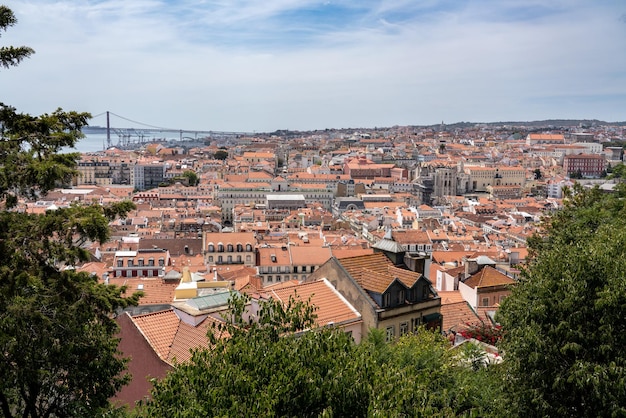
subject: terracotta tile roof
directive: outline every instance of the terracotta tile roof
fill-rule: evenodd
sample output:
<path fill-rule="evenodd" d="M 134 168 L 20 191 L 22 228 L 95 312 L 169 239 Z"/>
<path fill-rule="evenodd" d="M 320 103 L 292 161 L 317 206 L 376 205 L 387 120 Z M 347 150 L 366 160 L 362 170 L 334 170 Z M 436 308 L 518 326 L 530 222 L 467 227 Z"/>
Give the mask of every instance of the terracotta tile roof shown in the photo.
<path fill-rule="evenodd" d="M 397 277 L 406 287 L 412 287 L 422 274 L 396 267 L 383 253 L 375 253 L 367 255 L 340 259 L 338 261 L 362 288 L 377 293 L 383 293 Z"/>
<path fill-rule="evenodd" d="M 312 246 L 298 245 L 300 246 L 290 246 L 290 250 L 292 259 L 292 264 L 297 265 L 321 265 L 330 259 L 331 255 L 330 247 Z"/>
<path fill-rule="evenodd" d="M 444 304 L 443 301 L 439 312 L 443 315 L 442 330 L 446 331 L 451 329 L 456 330 L 464 328 L 466 324 L 475 324 L 481 321 L 466 301 L 457 302 Z"/>
<path fill-rule="evenodd" d="M 450 291 L 438 291 L 438 293 L 441 299 L 441 303 L 442 305 L 451 303 L 455 303 L 464 301 L 464 299 L 460 292 L 457 290 L 454 290 Z"/>
<path fill-rule="evenodd" d="M 391 261 L 382 253 L 373 253 L 373 254 L 350 257 L 340 259 L 339 262 L 348 273 L 355 278 L 360 275 L 360 271 L 365 268 L 373 271 L 377 271 L 383 273 L 387 273 L 387 266 L 393 265 Z"/>
<path fill-rule="evenodd" d="M 172 343 L 178 328 L 180 320 L 173 310 L 169 310 L 156 312 L 137 316 L 131 318 L 136 327 L 138 328 L 159 357 L 164 360 L 167 361 Z"/>
<path fill-rule="evenodd" d="M 292 264 L 290 254 L 287 247 L 285 245 L 285 249 L 273 247 L 267 248 L 258 248 L 257 259 L 257 266 L 291 266 Z"/>
<path fill-rule="evenodd" d="M 389 286 L 393 281 L 393 278 L 391 278 L 385 274 L 365 268 L 363 268 L 358 274 L 357 276 L 353 275 L 353 277 L 362 288 L 373 292 L 382 294 Z"/>
<path fill-rule="evenodd" d="M 330 247 L 333 256 L 338 259 L 348 258 L 350 257 L 373 254 L 374 252 L 373 248 L 364 248 L 360 246 L 342 247 L 334 247 Z"/>
<path fill-rule="evenodd" d="M 393 266 L 388 266 L 388 272 L 392 277 L 396 277 L 405 285 L 410 288 L 419 280 L 422 275 L 419 273 L 397 267 Z"/>
<path fill-rule="evenodd" d="M 472 288 L 480 288 L 507 285 L 511 285 L 517 283 L 513 279 L 509 277 L 490 266 L 486 266 L 463 282 L 464 284 Z"/>
<path fill-rule="evenodd" d="M 126 295 L 130 296 L 133 293 L 140 290 L 145 294 L 139 301 L 139 305 L 149 305 L 168 304 L 172 302 L 174 298 L 175 288 L 178 286 L 179 282 L 167 283 L 160 278 L 137 278 L 115 277 L 109 277 L 109 284 L 120 286 L 127 285 Z M 139 289 L 142 284 L 143 289 Z"/>
<path fill-rule="evenodd" d="M 295 295 L 299 299 L 305 301 L 311 299 L 311 304 L 317 308 L 316 313 L 317 316 L 316 321 L 317 326 L 324 326 L 331 323 L 338 324 L 349 322 L 360 321 L 361 316 L 335 289 L 326 279 L 310 282 L 299 284 L 293 281 L 287 283 L 283 283 L 280 288 L 273 288 L 267 293 L 272 296 L 285 303 L 288 301 L 290 296 Z"/>
<path fill-rule="evenodd" d="M 191 325 L 183 321 L 182 322 L 173 309 L 168 310 L 130 317 L 133 322 L 160 358 L 170 364 L 176 362 L 181 363 L 187 361 L 191 358 L 191 349 L 201 347 L 208 347 L 207 333 L 212 329 L 212 325 L 220 322 L 212 317 L 207 317 L 196 326 Z"/>

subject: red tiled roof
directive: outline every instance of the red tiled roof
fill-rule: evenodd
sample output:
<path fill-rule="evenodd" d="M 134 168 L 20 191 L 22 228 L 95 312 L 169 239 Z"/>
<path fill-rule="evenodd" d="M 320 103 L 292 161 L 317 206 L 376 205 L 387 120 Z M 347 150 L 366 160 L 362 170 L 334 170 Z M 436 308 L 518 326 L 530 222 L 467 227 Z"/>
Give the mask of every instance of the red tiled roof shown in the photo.
<path fill-rule="evenodd" d="M 343 258 L 338 261 L 363 289 L 369 290 L 378 293 L 383 293 L 393 281 L 397 278 L 408 287 L 412 287 L 422 274 L 395 267 L 393 264 L 382 252 L 372 254 L 347 258 Z"/>
<path fill-rule="evenodd" d="M 119 277 L 115 278 L 109 278 L 109 285 L 127 286 L 126 295 L 129 296 L 137 291 L 141 291 L 145 294 L 139 301 L 139 305 L 149 305 L 168 304 L 172 302 L 174 298 L 174 292 L 179 283 L 177 282 L 171 283 L 165 282 L 160 278 L 134 278 Z M 142 290 L 139 285 L 142 285 Z"/>
<path fill-rule="evenodd" d="M 439 312 L 443 315 L 442 330 L 446 331 L 451 329 L 458 330 L 465 327 L 468 324 L 475 324 L 481 321 L 471 308 L 468 303 L 464 301 L 449 303 L 444 304 L 443 301 Z"/>
<path fill-rule="evenodd" d="M 283 284 L 278 288 L 271 287 L 269 295 L 276 298 L 284 303 L 288 302 L 290 296 L 294 296 L 298 299 L 305 301 L 310 299 L 311 305 L 318 309 L 314 312 L 317 316 L 316 323 L 319 326 L 324 326 L 331 323 L 338 324 L 348 321 L 355 321 L 360 320 L 360 315 L 334 288 L 327 280 L 324 279 L 313 282 L 299 283 L 292 281 Z"/>
<path fill-rule="evenodd" d="M 486 266 L 478 272 L 471 276 L 466 281 L 465 279 L 464 284 L 472 288 L 487 287 L 506 285 L 510 285 L 516 283 L 513 279 L 493 268 L 494 267 Z"/>
<path fill-rule="evenodd" d="M 180 363 L 187 361 L 191 358 L 191 350 L 195 348 L 208 346 L 208 340 L 207 333 L 211 330 L 213 325 L 220 321 L 208 316 L 196 326 L 191 325 L 180 320 L 173 309 L 169 310 L 131 317 L 133 322 L 160 358 L 170 364 L 175 362 Z"/>

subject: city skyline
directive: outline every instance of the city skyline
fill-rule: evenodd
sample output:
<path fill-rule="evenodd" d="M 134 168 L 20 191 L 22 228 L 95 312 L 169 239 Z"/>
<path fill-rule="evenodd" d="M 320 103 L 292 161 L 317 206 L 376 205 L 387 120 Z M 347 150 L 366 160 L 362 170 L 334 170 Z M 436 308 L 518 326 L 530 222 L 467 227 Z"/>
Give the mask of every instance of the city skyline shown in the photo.
<path fill-rule="evenodd" d="M 29 114 L 49 113 L 58 107 L 97 114 L 109 110 L 146 124 L 168 128 L 269 132 L 279 129 L 301 130 L 404 125 L 428 125 L 442 122 L 486 122 L 558 119 L 597 119 L 609 122 L 625 121 L 626 85 L 626 7 L 609 1 L 529 1 L 522 5 L 514 1 L 400 1 L 331 2 L 282 0 L 261 2 L 121 1 L 3 1 L 15 14 L 19 22 L 0 37 L 0 46 L 30 45 L 37 52 L 18 67 L 2 71 L 0 81 L 1 101 Z"/>

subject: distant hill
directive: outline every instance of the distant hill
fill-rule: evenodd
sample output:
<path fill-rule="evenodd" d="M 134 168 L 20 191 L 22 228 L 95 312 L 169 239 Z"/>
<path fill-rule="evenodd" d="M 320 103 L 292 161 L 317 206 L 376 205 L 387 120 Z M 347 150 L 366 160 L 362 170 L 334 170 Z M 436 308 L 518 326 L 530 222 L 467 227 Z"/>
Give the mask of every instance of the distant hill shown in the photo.
<path fill-rule="evenodd" d="M 460 122 L 449 124 L 445 124 L 446 128 L 469 128 L 478 125 L 493 126 L 516 126 L 530 128 L 561 127 L 565 128 L 570 127 L 587 126 L 589 127 L 603 125 L 607 125 L 626 126 L 626 121 L 618 122 L 608 122 L 595 119 L 547 119 L 549 120 L 533 121 L 512 121 L 490 122 Z M 426 127 L 436 127 L 441 126 L 439 123 L 435 125 L 429 125 Z"/>

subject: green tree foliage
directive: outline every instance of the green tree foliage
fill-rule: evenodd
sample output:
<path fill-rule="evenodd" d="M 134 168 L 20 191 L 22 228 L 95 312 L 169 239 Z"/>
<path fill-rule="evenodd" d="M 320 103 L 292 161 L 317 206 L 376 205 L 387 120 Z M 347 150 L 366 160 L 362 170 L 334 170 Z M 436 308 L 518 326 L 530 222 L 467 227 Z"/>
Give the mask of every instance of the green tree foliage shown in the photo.
<path fill-rule="evenodd" d="M 180 365 L 163 380 L 155 383 L 152 400 L 146 404 L 141 414 L 152 417 L 199 416 L 318 416 L 327 412 L 339 416 L 358 416 L 363 414 L 367 405 L 361 402 L 368 392 L 367 382 L 357 379 L 362 373 L 354 359 L 356 348 L 349 336 L 333 329 L 322 329 L 312 332 L 298 332 L 312 326 L 313 310 L 302 302 L 292 299 L 286 307 L 273 300 L 261 304 L 258 323 L 243 320 L 246 300 L 235 296 L 231 301 L 232 323 L 215 332 L 225 332 L 228 338 L 212 338 L 213 349 L 195 351 L 190 362 Z"/>
<path fill-rule="evenodd" d="M 622 163 L 621 163 L 616 165 L 616 166 L 611 168 L 610 173 L 608 177 L 611 179 L 626 179 L 626 166 Z"/>
<path fill-rule="evenodd" d="M 35 116 L 19 113 L 12 107 L 0 103 L 0 247 L 0 413 L 4 416 L 40 417 L 93 416 L 109 408 L 108 400 L 127 379 L 123 374 L 126 362 L 117 350 L 117 327 L 112 315 L 117 310 L 138 302 L 139 293 L 123 298 L 124 288 L 97 284 L 97 278 L 74 270 L 77 263 L 88 260 L 89 253 L 82 246 L 89 241 L 105 242 L 109 237 L 108 222 L 117 216 L 124 216 L 134 205 L 129 201 L 105 207 L 96 204 L 84 206 L 75 205 L 35 215 L 14 210 L 19 198 L 36 198 L 69 179 L 75 172 L 77 154 L 59 154 L 63 147 L 74 147 L 89 117 L 88 113 L 65 112 L 60 109 L 49 115 Z M 0 6 L 0 28 L 14 24 L 15 20 L 10 10 Z M 15 65 L 23 55 L 16 56 L 6 52 L 16 49 L 1 49 L 2 66 Z"/>
<path fill-rule="evenodd" d="M 505 353 L 505 387 L 508 391 L 511 411 L 518 416 L 574 416 L 579 417 L 622 416 L 626 415 L 626 356 L 622 348 L 626 345 L 626 323 L 624 319 L 626 303 L 626 210 L 623 187 L 614 195 L 607 195 L 596 189 L 586 190 L 577 185 L 568 193 L 564 209 L 556 213 L 546 224 L 544 233 L 535 237 L 529 242 L 532 260 L 522 279 L 502 305 L 498 318 L 505 330 L 501 345 Z"/>
<path fill-rule="evenodd" d="M 13 107 L 0 103 L 0 184 L 0 199 L 5 201 L 8 207 L 13 207 L 17 202 L 17 196 L 35 198 L 64 182 L 68 182 L 76 172 L 75 168 L 79 153 L 60 154 L 63 147 L 73 147 L 82 136 L 81 128 L 86 125 L 90 117 L 90 113 L 65 112 L 58 108 L 54 113 L 37 116 L 18 113 Z"/>
<path fill-rule="evenodd" d="M 228 158 L 228 151 L 220 149 L 221 150 L 216 151 L 214 155 L 214 158 L 218 160 L 226 160 L 224 159 Z"/>
<path fill-rule="evenodd" d="M 28 57 L 34 53 L 34 50 L 28 47 L 23 46 L 19 47 L 7 46 L 9 47 L 0 47 L 0 66 L 6 68 L 18 65 L 23 59 Z M 17 20 L 13 12 L 7 6 L 0 5 L 0 34 L 16 24 Z"/>
<path fill-rule="evenodd" d="M 356 345 L 350 337 L 339 328 L 312 328 L 313 311 L 308 304 L 292 299 L 286 307 L 274 301 L 263 302 L 257 323 L 243 320 L 246 300 L 236 297 L 231 300 L 232 324 L 219 329 L 229 337 L 220 339 L 211 334 L 211 348 L 195 351 L 190 362 L 178 365 L 164 380 L 155 382 L 152 399 L 139 408 L 139 415 L 152 417 L 213 416 L 300 416 L 305 417 L 328 416 L 355 417 L 378 416 L 383 417 L 406 416 L 488 416 L 494 404 L 496 379 L 488 378 L 491 369 L 472 370 L 462 352 L 451 351 L 446 340 L 434 333 L 422 329 L 416 336 L 406 336 L 394 344 L 387 344 L 381 331 L 373 330 L 366 342 Z"/>
<path fill-rule="evenodd" d="M 122 375 L 126 362 L 117 351 L 116 324 L 111 315 L 115 311 L 137 302 L 139 293 L 127 298 L 122 297 L 123 288 L 98 284 L 96 277 L 65 268 L 88 259 L 88 252 L 80 247 L 80 243 L 89 240 L 105 241 L 108 237 L 108 219 L 105 214 L 112 216 L 126 211 L 130 204 L 126 202 L 106 209 L 96 205 L 86 207 L 76 206 L 36 215 L 4 211 L 0 213 L 0 349 L 3 354 L 0 361 L 0 407 L 4 416 L 90 416 L 102 408 L 108 408 L 108 399 L 127 381 Z"/>
<path fill-rule="evenodd" d="M 498 380 L 495 367 L 472 367 L 476 351 L 451 350 L 448 342 L 439 334 L 422 328 L 416 335 L 408 335 L 393 344 L 383 343 L 382 332 L 375 330 L 362 347 L 368 354 L 366 358 L 374 359 L 374 364 L 367 367 L 373 375 L 369 403 L 368 416 L 377 417 L 395 417 L 418 416 L 430 417 L 473 416 L 498 416 L 496 409 L 499 392 Z"/>
<path fill-rule="evenodd" d="M 199 180 L 200 180 L 197 174 L 192 170 L 187 170 L 183 172 L 183 177 L 187 179 L 189 187 L 190 186 L 196 186 L 199 184 Z"/>

